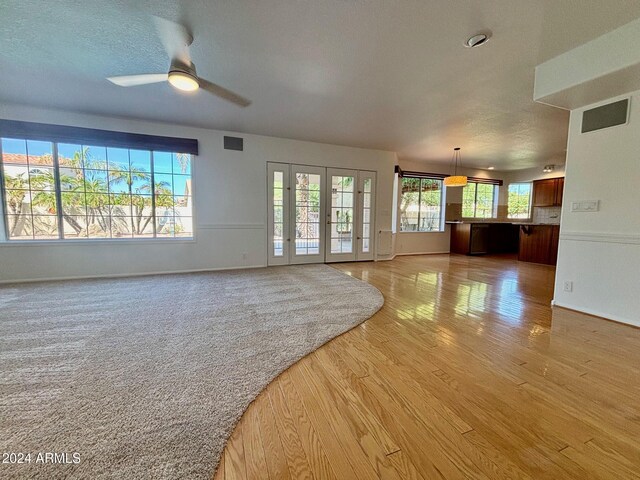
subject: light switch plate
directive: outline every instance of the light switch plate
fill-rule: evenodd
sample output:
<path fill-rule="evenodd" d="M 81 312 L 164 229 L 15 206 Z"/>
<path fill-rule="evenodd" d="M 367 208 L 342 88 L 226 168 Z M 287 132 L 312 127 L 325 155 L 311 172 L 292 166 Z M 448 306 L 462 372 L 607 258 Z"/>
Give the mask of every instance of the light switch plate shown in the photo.
<path fill-rule="evenodd" d="M 597 212 L 599 209 L 599 200 L 584 200 L 580 201 L 571 201 L 571 212 Z"/>

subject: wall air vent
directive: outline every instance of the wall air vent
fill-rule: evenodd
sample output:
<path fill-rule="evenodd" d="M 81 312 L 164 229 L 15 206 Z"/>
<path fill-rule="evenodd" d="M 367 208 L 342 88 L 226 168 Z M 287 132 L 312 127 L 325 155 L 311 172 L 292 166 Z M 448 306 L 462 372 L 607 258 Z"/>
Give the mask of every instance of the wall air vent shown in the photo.
<path fill-rule="evenodd" d="M 238 137 L 224 136 L 224 149 L 230 150 L 243 151 L 243 138 Z"/>
<path fill-rule="evenodd" d="M 582 128 L 581 132 L 585 133 L 610 127 L 624 124 L 627 122 L 628 114 L 629 99 L 625 99 L 619 101 L 584 111 L 582 118 Z"/>

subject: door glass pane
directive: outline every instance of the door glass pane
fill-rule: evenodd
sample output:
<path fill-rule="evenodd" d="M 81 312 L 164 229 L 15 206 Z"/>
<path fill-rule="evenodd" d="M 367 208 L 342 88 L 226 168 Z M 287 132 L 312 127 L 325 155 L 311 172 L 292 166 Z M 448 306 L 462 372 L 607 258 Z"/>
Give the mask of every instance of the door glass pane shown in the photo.
<path fill-rule="evenodd" d="M 331 253 L 353 253 L 353 226 L 354 212 L 353 208 L 354 200 L 354 176 L 331 176 L 331 183 L 332 187 L 331 206 Z"/>
<path fill-rule="evenodd" d="M 273 185 L 273 223 L 273 255 L 277 257 L 281 257 L 284 255 L 283 238 L 284 222 L 283 209 L 284 187 L 282 170 L 274 172 Z"/>
<path fill-rule="evenodd" d="M 296 172 L 295 177 L 295 251 L 296 255 L 314 255 L 319 254 L 320 238 L 320 175 L 301 172 Z"/>
<path fill-rule="evenodd" d="M 371 210 L 372 182 L 371 178 L 364 179 L 363 194 L 362 225 L 362 252 L 367 254 L 370 250 L 370 242 L 371 234 L 370 230 L 371 218 Z"/>

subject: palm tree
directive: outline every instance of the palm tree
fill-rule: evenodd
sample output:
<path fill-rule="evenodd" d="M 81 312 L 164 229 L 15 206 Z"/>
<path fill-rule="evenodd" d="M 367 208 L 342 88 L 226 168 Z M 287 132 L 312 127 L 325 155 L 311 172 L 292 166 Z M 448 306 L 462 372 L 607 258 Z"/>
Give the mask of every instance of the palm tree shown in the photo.
<path fill-rule="evenodd" d="M 181 174 L 186 174 L 190 163 L 191 155 L 186 153 L 176 153 L 176 156 L 181 169 Z"/>
<path fill-rule="evenodd" d="M 15 236 L 17 232 L 17 228 L 20 223 L 20 221 L 23 211 L 24 201 L 27 195 L 29 183 L 24 174 L 19 174 L 15 176 L 5 175 L 5 188 L 7 195 L 6 201 L 12 221 L 9 226 L 9 230 L 10 236 Z"/>
<path fill-rule="evenodd" d="M 110 225 L 109 224 L 110 215 L 109 202 L 109 197 L 107 193 L 107 185 L 102 178 L 85 178 L 83 185 L 85 196 L 85 203 L 87 210 L 87 228 L 93 225 L 97 222 L 101 229 L 105 232 L 109 232 Z"/>
<path fill-rule="evenodd" d="M 137 181 L 144 181 L 150 179 L 150 174 L 143 169 L 138 168 L 131 165 L 130 170 L 114 169 L 109 172 L 110 176 L 109 183 L 110 186 L 115 186 L 122 183 L 126 184 L 134 213 L 130 220 L 132 232 L 136 234 L 142 234 L 144 230 L 140 228 L 144 208 L 150 206 L 150 204 L 146 197 L 141 195 L 142 191 L 148 190 L 148 185 L 145 185 L 141 188 L 137 188 L 134 194 L 133 184 Z M 148 220 L 145 225 L 148 224 Z"/>
<path fill-rule="evenodd" d="M 5 188 L 7 192 L 7 200 L 8 212 L 11 216 L 9 226 L 9 236 L 17 236 L 23 228 L 24 214 L 28 213 L 24 210 L 25 201 L 28 197 L 32 208 L 40 206 L 45 208 L 48 214 L 55 214 L 56 210 L 56 202 L 54 190 L 54 180 L 53 171 L 49 169 L 32 169 L 29 174 L 25 172 L 14 176 L 7 175 L 5 178 Z M 30 175 L 30 180 L 26 177 Z M 39 212 L 32 212 L 36 214 Z"/>
<path fill-rule="evenodd" d="M 60 183 L 66 191 L 62 193 L 62 216 L 65 222 L 73 228 L 78 236 L 84 227 L 69 213 L 76 209 L 80 209 L 85 216 L 87 212 L 87 196 L 84 194 L 87 187 L 83 165 L 89 168 L 103 169 L 107 166 L 101 161 L 93 161 L 88 147 L 83 147 L 82 150 L 76 150 L 72 157 L 59 157 L 59 169 Z M 65 173 L 65 170 L 71 170 L 71 175 Z M 89 228 L 89 220 L 85 228 Z"/>
<path fill-rule="evenodd" d="M 172 195 L 172 190 L 170 184 L 167 182 L 157 182 L 154 189 L 155 203 L 155 207 L 173 208 L 175 204 Z M 142 230 L 143 232 L 146 227 L 153 217 L 153 215 L 149 215 L 146 219 Z"/>
<path fill-rule="evenodd" d="M 62 198 L 62 216 L 66 223 L 74 229 L 77 234 L 97 223 L 103 231 L 115 228 L 119 217 L 113 217 L 111 207 L 119 205 L 131 206 L 133 211 L 129 214 L 131 229 L 134 234 L 142 234 L 153 219 L 153 213 L 145 215 L 144 210 L 152 206 L 151 194 L 155 196 L 155 206 L 170 208 L 174 206 L 173 193 L 168 182 L 157 182 L 152 190 L 150 183 L 150 172 L 132 165 L 128 170 L 111 168 L 108 181 L 95 172 L 105 172 L 107 167 L 105 161 L 93 159 L 87 146 L 82 149 L 75 151 L 72 157 L 60 157 L 59 180 L 63 187 Z M 55 187 L 55 178 L 52 169 L 43 169 L 35 174 L 31 173 L 31 183 L 26 173 L 5 177 L 8 211 L 11 216 L 10 235 L 15 236 L 24 213 L 24 207 L 30 188 L 34 190 L 31 200 L 32 206 L 43 207 L 50 214 L 55 214 L 57 210 Z M 187 172 L 190 160 L 190 154 L 177 154 L 183 174 Z M 127 186 L 126 193 L 107 193 L 114 187 L 123 183 Z M 86 226 L 81 225 L 75 218 L 75 214 L 86 215 Z M 133 187 L 139 181 L 145 182 L 140 186 Z"/>
<path fill-rule="evenodd" d="M 61 193 L 62 209 L 62 216 L 65 222 L 73 228 L 78 236 L 84 228 L 74 217 L 70 215 L 70 212 L 74 212 L 74 209 L 85 209 L 86 207 L 84 192 L 79 185 L 77 186 L 71 191 Z"/>
<path fill-rule="evenodd" d="M 313 237 L 313 233 L 308 222 L 309 196 L 309 174 L 298 174 L 296 177 L 296 182 L 297 186 L 296 191 L 296 203 L 300 205 L 300 209 L 296 208 L 296 219 L 298 223 L 296 227 L 296 238 L 302 238 L 307 239 Z"/>
<path fill-rule="evenodd" d="M 31 171 L 31 189 L 34 190 L 31 201 L 33 206 L 43 206 L 49 214 L 54 214 L 56 210 L 55 185 L 55 178 L 52 169 L 40 169 L 37 171 Z"/>

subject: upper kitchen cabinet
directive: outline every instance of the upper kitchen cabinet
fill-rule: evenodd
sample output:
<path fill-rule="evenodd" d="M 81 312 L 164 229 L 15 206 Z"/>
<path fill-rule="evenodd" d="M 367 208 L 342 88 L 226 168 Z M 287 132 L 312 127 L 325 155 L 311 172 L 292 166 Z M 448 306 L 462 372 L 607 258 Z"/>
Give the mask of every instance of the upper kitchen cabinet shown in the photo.
<path fill-rule="evenodd" d="M 559 178 L 557 179 L 556 198 L 556 202 L 555 202 L 557 206 L 561 206 L 563 201 L 563 200 L 564 178 Z"/>
<path fill-rule="evenodd" d="M 533 206 L 538 207 L 543 207 L 558 206 L 562 205 L 562 201 L 564 182 L 564 178 L 555 178 L 553 179 L 538 180 L 533 182 Z"/>

